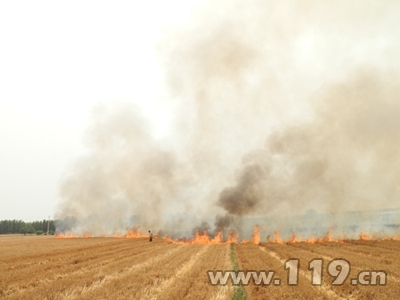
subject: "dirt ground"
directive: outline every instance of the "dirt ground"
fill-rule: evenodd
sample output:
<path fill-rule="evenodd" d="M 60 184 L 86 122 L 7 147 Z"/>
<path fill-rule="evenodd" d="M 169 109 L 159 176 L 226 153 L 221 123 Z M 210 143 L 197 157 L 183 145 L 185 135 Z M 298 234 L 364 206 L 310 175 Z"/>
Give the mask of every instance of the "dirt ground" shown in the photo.
<path fill-rule="evenodd" d="M 79 238 L 57 239 L 52 236 L 29 236 L 12 235 L 0 237 L 0 298 L 9 299 L 208 299 L 398 299 L 400 294 L 400 241 L 354 241 L 341 244 L 328 242 L 317 244 L 299 243 L 284 245 L 272 243 L 228 245 L 175 245 L 156 237 L 151 244 L 146 238 Z M 231 284 L 212 286 L 207 275 L 207 270 L 233 270 L 233 260 L 236 260 L 239 270 L 253 271 L 270 270 L 275 271 L 275 277 L 283 279 L 280 285 L 256 285 L 252 283 L 244 287 L 245 295 L 239 296 L 234 292 L 238 287 Z M 344 258 L 351 264 L 350 275 L 343 285 L 332 286 L 333 277 L 327 274 L 327 264 L 335 258 Z M 383 286 L 375 286 L 351 285 L 350 280 L 364 270 L 381 270 L 387 273 L 387 284 Z M 323 285 L 314 287 L 311 283 L 311 272 L 308 268 L 308 263 L 315 258 L 323 259 Z M 284 268 L 285 261 L 292 258 L 299 258 L 298 286 L 289 286 L 286 279 L 289 271 Z"/>

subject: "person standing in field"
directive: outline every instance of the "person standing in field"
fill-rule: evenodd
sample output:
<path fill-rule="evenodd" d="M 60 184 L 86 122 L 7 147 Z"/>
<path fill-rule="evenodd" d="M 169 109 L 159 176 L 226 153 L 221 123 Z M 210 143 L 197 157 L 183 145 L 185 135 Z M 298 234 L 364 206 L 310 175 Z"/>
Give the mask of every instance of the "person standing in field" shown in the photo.
<path fill-rule="evenodd" d="M 149 242 L 152 242 L 153 236 L 153 235 L 149 229 Z"/>

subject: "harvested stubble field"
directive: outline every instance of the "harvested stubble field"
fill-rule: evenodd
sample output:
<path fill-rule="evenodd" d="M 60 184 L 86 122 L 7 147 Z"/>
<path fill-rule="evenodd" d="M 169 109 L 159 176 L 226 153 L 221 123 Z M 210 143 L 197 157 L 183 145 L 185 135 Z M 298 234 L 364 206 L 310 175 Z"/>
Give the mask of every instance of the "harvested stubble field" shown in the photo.
<path fill-rule="evenodd" d="M 285 245 L 271 243 L 228 245 L 175 245 L 156 238 L 152 244 L 145 238 L 81 238 L 59 239 L 47 236 L 0 236 L 0 297 L 7 299 L 239 299 L 252 299 L 399 299 L 400 291 L 400 264 L 399 253 L 400 241 L 354 241 L 341 244 L 328 242 L 317 244 L 298 243 Z M 384 270 L 388 274 L 386 286 L 351 286 L 348 279 L 343 286 L 331 286 L 332 277 L 324 273 L 323 286 L 312 286 L 310 281 L 311 273 L 308 269 L 308 262 L 314 258 L 323 258 L 325 270 L 328 262 L 334 258 L 346 258 L 351 264 L 350 279 L 363 270 Z M 237 293 L 238 288 L 230 283 L 224 286 L 212 286 L 207 276 L 206 270 L 231 270 L 237 268 L 244 270 L 272 270 L 276 272 L 274 276 L 282 279 L 282 285 L 257 286 L 252 283 L 242 288 L 246 295 Z M 290 258 L 300 258 L 299 286 L 288 286 L 286 282 L 287 272 L 283 266 L 285 261 Z"/>

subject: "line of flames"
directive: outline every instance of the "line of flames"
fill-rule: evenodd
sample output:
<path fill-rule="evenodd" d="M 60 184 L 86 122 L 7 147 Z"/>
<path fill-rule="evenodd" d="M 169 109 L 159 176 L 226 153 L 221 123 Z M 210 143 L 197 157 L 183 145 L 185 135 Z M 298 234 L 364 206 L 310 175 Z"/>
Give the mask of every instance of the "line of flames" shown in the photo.
<path fill-rule="evenodd" d="M 116 234 L 109 236 L 93 236 L 88 233 L 85 233 L 81 235 L 74 234 L 73 232 L 60 233 L 56 234 L 55 238 L 81 238 L 100 237 L 104 237 L 123 238 L 148 238 L 150 234 L 144 234 L 140 232 L 140 229 L 130 229 L 127 233 L 122 235 L 118 234 Z"/>
<path fill-rule="evenodd" d="M 228 236 L 226 241 L 223 241 L 223 236 L 222 232 L 219 232 L 211 239 L 207 232 L 199 233 L 197 230 L 193 238 L 187 239 L 182 238 L 178 240 L 174 240 L 169 237 L 164 237 L 165 240 L 174 244 L 200 244 L 204 245 L 227 244 L 249 243 L 258 244 L 260 243 L 259 226 L 255 226 L 251 239 L 247 239 L 239 242 L 239 234 L 232 230 L 229 231 Z"/>
<path fill-rule="evenodd" d="M 261 240 L 259 232 L 259 227 L 258 225 L 254 227 L 251 239 L 246 239 L 239 242 L 239 234 L 233 230 L 229 231 L 226 241 L 224 241 L 222 232 L 217 233 L 213 238 L 206 232 L 201 233 L 197 231 L 194 237 L 187 239 L 183 238 L 175 240 L 170 237 L 163 237 L 165 241 L 175 244 L 193 244 L 206 245 L 229 244 L 259 244 Z M 316 244 L 314 243 L 332 242 L 343 243 L 347 241 L 354 240 L 366 241 L 391 240 L 400 241 L 400 236 L 394 236 L 390 237 L 382 236 L 377 237 L 360 232 L 358 238 L 348 238 L 344 235 L 335 238 L 332 234 L 332 228 L 322 237 L 317 237 L 313 236 L 309 238 L 303 238 L 294 234 L 291 235 L 288 240 L 283 240 L 278 231 L 276 231 L 272 237 L 268 236 L 265 242 L 270 243 L 284 244 L 305 243 Z M 125 238 L 148 238 L 150 235 L 140 233 L 140 229 L 132 229 L 123 235 L 102 236 L 104 237 Z M 80 236 L 73 233 L 67 232 L 69 233 L 57 234 L 55 238 L 88 238 L 92 237 L 90 234 L 86 233 Z"/>
<path fill-rule="evenodd" d="M 273 237 L 268 236 L 266 242 L 276 243 L 281 244 L 307 243 L 313 244 L 317 243 L 332 242 L 343 243 L 347 241 L 352 241 L 356 240 L 363 241 L 376 241 L 391 240 L 400 241 L 400 237 L 395 235 L 391 237 L 383 236 L 375 236 L 360 232 L 358 238 L 349 238 L 344 235 L 339 236 L 335 238 L 332 234 L 332 228 L 323 237 L 319 237 L 313 236 L 309 238 L 302 238 L 293 234 L 289 238 L 288 240 L 284 241 L 280 236 L 279 232 L 275 232 Z"/>

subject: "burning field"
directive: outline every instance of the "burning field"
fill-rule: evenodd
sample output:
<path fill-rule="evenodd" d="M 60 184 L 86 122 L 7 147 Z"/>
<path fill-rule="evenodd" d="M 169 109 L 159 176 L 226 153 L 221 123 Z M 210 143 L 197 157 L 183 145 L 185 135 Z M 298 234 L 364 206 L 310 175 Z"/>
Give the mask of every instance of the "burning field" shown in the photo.
<path fill-rule="evenodd" d="M 340 243 L 327 241 L 286 243 L 262 242 L 258 243 L 254 240 L 248 243 L 212 244 L 206 241 L 193 243 L 173 243 L 157 237 L 150 244 L 147 238 L 79 238 L 57 239 L 52 237 L 16 236 L 0 236 L 0 297 L 7 299 L 177 299 L 397 299 L 400 292 L 400 261 L 398 257 L 400 242 L 391 240 L 379 241 L 351 240 Z M 338 286 L 331 285 L 334 277 L 324 274 L 322 286 L 311 286 L 311 272 L 308 268 L 308 262 L 316 258 L 322 259 L 325 266 L 333 259 L 338 257 L 345 258 L 351 263 L 349 278 L 355 278 L 361 270 L 385 270 L 387 274 L 387 284 L 374 286 L 351 285 L 349 280 Z M 280 286 L 251 284 L 239 287 L 231 284 L 212 286 L 207 275 L 208 270 L 235 270 L 275 270 L 274 278 L 282 278 Z M 284 261 L 296 257 L 300 260 L 298 285 L 290 287 L 285 279 L 288 271 L 284 269 Z M 243 293 L 238 297 L 240 288 Z"/>
<path fill-rule="evenodd" d="M 222 6 L 211 1 L 192 13 L 193 19 L 184 26 L 166 28 L 157 48 L 164 79 L 158 107 L 165 107 L 166 122 L 164 135 L 157 132 L 158 116 L 164 115 L 152 107 L 146 113 L 133 102 L 105 102 L 94 107 L 83 140 L 87 151 L 69 165 L 60 181 L 60 199 L 55 211 L 56 237 L 0 237 L 1 288 L 0 294 L 10 299 L 398 299 L 400 292 L 399 250 L 400 228 L 400 111 L 398 3 L 386 2 L 341 1 L 330 4 L 319 1 L 227 1 Z M 233 279 L 226 284 L 213 284 L 207 271 L 231 270 L 234 277 L 238 270 L 256 272 L 273 269 L 277 280 L 270 284 L 236 285 Z M 311 284 L 317 269 L 323 271 L 321 284 Z M 334 276 L 347 272 L 342 284 L 334 284 Z M 288 272 L 299 279 L 298 284 L 286 279 Z M 290 259 L 298 261 L 296 272 L 292 273 L 294 263 Z M 149 229 L 154 235 L 154 241 L 149 243 Z"/>

